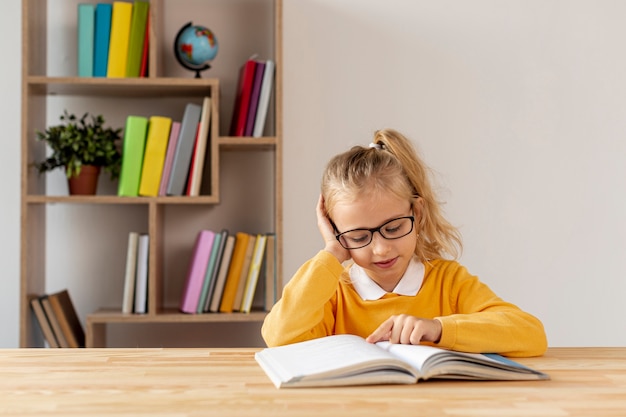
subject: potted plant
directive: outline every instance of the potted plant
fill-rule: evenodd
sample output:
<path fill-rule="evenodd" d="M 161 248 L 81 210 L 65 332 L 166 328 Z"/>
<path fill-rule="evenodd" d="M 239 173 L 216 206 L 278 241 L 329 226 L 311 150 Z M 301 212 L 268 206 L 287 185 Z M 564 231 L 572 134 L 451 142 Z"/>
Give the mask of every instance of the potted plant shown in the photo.
<path fill-rule="evenodd" d="M 37 139 L 46 143 L 53 153 L 41 162 L 36 162 L 35 166 L 41 174 L 63 166 L 67 177 L 71 194 L 95 194 L 101 168 L 108 172 L 112 180 L 118 179 L 120 173 L 122 156 L 118 143 L 121 139 L 122 128 L 115 129 L 103 126 L 105 121 L 102 115 L 94 116 L 86 113 L 79 119 L 73 114 L 69 114 L 65 109 L 64 114 L 60 116 L 61 124 L 47 128 L 44 132 L 37 131 Z M 88 183 L 82 186 L 83 181 Z"/>

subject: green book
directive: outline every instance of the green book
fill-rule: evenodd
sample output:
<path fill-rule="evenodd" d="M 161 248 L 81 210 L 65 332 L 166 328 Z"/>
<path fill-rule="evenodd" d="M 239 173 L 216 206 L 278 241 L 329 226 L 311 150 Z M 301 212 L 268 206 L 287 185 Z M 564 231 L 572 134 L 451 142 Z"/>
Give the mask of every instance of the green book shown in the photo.
<path fill-rule="evenodd" d="M 222 235 L 216 233 L 210 255 L 209 261 L 207 266 L 199 301 L 195 312 L 199 314 L 204 312 L 204 307 L 209 294 L 213 272 L 217 264 L 217 259 L 221 245 Z"/>
<path fill-rule="evenodd" d="M 146 27 L 148 19 L 149 7 L 149 2 L 138 0 L 134 2 L 131 20 L 126 68 L 126 77 L 139 77 L 143 52 L 144 42 L 146 35 Z"/>
<path fill-rule="evenodd" d="M 148 120 L 146 117 L 131 115 L 127 117 L 122 148 L 122 164 L 118 187 L 118 196 L 137 196 L 139 190 L 147 132 Z"/>

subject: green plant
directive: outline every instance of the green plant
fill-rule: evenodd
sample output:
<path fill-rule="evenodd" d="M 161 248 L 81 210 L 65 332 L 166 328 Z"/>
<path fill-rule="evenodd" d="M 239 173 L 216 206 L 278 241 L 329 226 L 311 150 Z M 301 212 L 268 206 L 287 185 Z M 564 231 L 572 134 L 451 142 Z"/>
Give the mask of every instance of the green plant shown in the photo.
<path fill-rule="evenodd" d="M 60 117 L 62 124 L 50 127 L 43 132 L 37 131 L 37 139 L 46 142 L 52 151 L 51 155 L 41 162 L 36 162 L 35 166 L 40 174 L 64 166 L 67 178 L 78 176 L 83 165 L 92 165 L 99 166 L 109 173 L 112 180 L 118 178 L 120 173 L 122 156 L 117 142 L 121 140 L 121 128 L 115 129 L 103 126 L 105 121 L 102 115 L 94 116 L 86 113 L 79 119 L 73 114 L 69 114 L 66 109 Z"/>

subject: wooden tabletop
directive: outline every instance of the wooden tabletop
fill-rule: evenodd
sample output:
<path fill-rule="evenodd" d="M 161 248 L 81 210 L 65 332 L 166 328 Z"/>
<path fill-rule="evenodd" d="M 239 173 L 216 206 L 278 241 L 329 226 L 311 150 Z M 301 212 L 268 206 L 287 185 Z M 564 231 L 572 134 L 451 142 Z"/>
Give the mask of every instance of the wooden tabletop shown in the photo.
<path fill-rule="evenodd" d="M 551 348 L 544 357 L 517 360 L 551 375 L 551 381 L 509 382 L 429 381 L 407 386 L 402 385 L 301 389 L 276 389 L 252 357 L 256 349 L 0 349 L 0 415 L 39 416 L 203 416 L 292 417 L 313 415 L 317 417 L 394 415 L 399 416 L 594 416 L 626 416 L 626 348 Z"/>

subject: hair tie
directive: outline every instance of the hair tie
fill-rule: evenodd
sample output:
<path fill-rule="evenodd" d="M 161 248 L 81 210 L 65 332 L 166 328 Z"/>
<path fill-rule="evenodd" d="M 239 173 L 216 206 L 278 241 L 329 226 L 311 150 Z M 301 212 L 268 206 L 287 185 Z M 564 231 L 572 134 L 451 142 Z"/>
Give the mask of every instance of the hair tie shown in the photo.
<path fill-rule="evenodd" d="M 369 144 L 369 148 L 383 149 L 382 145 L 378 143 L 373 143 L 373 142 Z"/>

